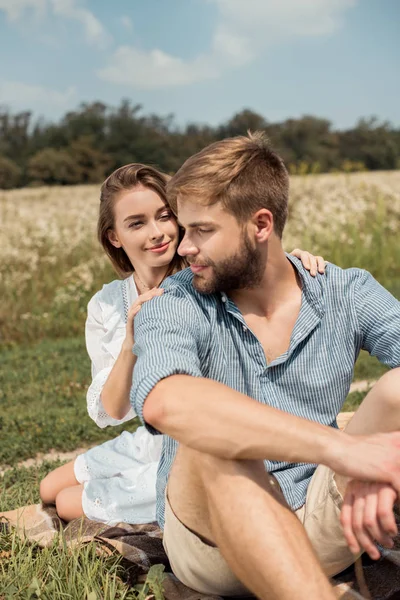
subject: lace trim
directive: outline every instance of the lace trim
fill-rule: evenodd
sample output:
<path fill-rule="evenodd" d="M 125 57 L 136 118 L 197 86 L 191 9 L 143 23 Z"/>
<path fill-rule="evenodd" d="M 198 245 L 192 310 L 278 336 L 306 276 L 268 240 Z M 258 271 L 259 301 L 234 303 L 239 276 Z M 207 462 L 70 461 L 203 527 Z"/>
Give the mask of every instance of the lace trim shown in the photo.
<path fill-rule="evenodd" d="M 129 308 L 128 293 L 128 278 L 122 281 L 122 294 L 123 298 L 124 316 L 124 320 L 126 324 L 127 322 Z"/>

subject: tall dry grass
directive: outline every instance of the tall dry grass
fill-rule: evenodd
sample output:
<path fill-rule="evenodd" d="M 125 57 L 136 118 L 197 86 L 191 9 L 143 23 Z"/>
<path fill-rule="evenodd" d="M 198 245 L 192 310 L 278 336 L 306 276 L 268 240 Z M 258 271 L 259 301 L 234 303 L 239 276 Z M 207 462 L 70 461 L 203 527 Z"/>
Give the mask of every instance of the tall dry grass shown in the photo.
<path fill-rule="evenodd" d="M 1 301 L 0 306 L 0 343 L 24 342 L 46 337 L 51 338 L 82 335 L 87 301 L 102 284 L 115 276 L 97 242 L 95 233 L 98 208 L 99 186 L 75 186 L 16 190 L 0 192 L 0 244 L 2 255 L 0 266 Z M 292 177 L 290 215 L 284 238 L 285 249 L 290 250 L 297 246 L 322 254 L 329 260 L 344 267 L 357 266 L 368 269 L 381 283 L 400 296 L 400 171 L 368 173 L 315 175 Z"/>

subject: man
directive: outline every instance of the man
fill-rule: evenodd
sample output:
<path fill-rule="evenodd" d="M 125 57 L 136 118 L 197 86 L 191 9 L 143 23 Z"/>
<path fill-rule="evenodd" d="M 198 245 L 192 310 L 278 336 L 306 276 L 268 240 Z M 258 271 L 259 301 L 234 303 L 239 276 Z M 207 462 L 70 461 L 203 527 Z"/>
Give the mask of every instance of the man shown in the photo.
<path fill-rule="evenodd" d="M 398 402 L 400 369 L 388 372 L 369 394 L 344 433 L 336 430 L 336 418 L 349 390 L 356 358 L 362 347 L 393 368 L 400 366 L 400 304 L 365 271 L 327 266 L 326 275 L 312 279 L 296 259 L 283 253 L 281 238 L 287 215 L 288 174 L 280 158 L 270 149 L 262 133 L 219 141 L 186 161 L 169 183 L 169 200 L 186 232 L 178 251 L 192 266 L 166 281 L 164 295 L 143 306 L 135 322 L 135 352 L 138 356 L 130 399 L 138 415 L 152 432 L 166 434 L 158 478 L 158 520 L 164 528 L 164 544 L 175 574 L 185 584 L 201 592 L 232 596 L 251 592 L 260 598 L 334 599 L 328 577 L 351 565 L 361 546 L 376 558 L 375 540 L 390 546 L 396 532 L 392 508 L 400 488 L 400 409 Z M 342 518 L 350 550 L 340 524 L 340 512 L 349 478 L 356 480 L 348 487 Z"/>

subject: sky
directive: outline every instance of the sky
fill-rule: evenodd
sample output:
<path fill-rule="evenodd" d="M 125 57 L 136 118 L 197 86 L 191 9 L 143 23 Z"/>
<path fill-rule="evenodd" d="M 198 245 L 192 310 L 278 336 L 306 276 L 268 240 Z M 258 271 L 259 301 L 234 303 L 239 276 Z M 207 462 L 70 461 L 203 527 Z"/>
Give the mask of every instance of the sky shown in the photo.
<path fill-rule="evenodd" d="M 360 117 L 376 116 L 400 127 L 400 0 L 112 0 L 0 0 L 0 104 L 14 111 L 29 110 L 49 121 L 54 121 L 83 102 L 101 101 L 110 106 L 118 106 L 123 97 L 143 106 L 143 114 L 174 115 L 176 124 L 182 126 L 190 122 L 219 125 L 244 108 L 254 110 L 271 122 L 308 114 L 330 119 L 337 128 L 352 127 Z"/>

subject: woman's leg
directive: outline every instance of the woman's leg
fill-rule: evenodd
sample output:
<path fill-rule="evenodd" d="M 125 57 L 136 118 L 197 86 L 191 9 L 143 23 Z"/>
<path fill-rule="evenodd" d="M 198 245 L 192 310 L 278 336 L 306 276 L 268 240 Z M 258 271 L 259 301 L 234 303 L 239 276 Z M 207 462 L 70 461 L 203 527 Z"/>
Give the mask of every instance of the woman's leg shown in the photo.
<path fill-rule="evenodd" d="M 56 505 L 57 513 L 61 519 L 68 522 L 76 518 L 84 516 L 82 504 L 83 485 L 75 485 L 62 489 L 57 495 L 55 503 Z"/>
<path fill-rule="evenodd" d="M 55 504 L 57 496 L 63 489 L 75 486 L 79 484 L 75 476 L 74 469 L 74 460 L 51 471 L 40 483 L 40 497 L 43 503 L 48 504 Z"/>

